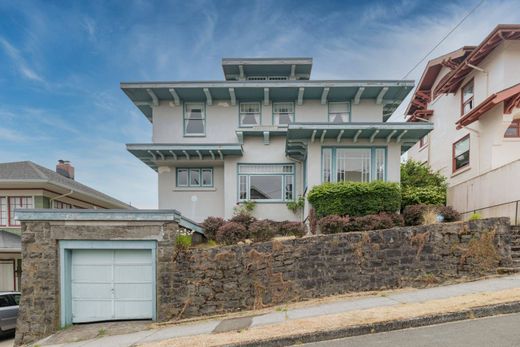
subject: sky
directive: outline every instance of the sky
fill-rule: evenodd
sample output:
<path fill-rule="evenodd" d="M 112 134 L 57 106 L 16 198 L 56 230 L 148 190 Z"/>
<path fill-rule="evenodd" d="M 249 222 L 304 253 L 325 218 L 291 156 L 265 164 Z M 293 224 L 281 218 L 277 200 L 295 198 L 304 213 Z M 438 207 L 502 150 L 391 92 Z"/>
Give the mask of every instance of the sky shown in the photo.
<path fill-rule="evenodd" d="M 464 17 L 481 0 L 436 1 L 384 0 L 380 1 L 228 0 L 153 1 L 139 0 L 101 1 L 24 1 L 0 0 L 0 162 L 29 160 L 53 169 L 58 159 L 70 160 L 75 167 L 78 181 L 140 208 L 157 208 L 157 178 L 155 172 L 125 150 L 125 143 L 151 143 L 151 124 L 119 89 L 119 82 L 141 81 L 222 80 L 221 57 L 313 57 L 312 79 L 400 79 Z M 429 56 L 427 60 L 464 46 L 478 44 L 498 24 L 520 23 L 520 2 L 516 0 L 487 0 Z M 406 78 L 418 80 L 425 66 L 426 60 Z M 401 121 L 408 98 L 392 117 L 393 121 Z"/>

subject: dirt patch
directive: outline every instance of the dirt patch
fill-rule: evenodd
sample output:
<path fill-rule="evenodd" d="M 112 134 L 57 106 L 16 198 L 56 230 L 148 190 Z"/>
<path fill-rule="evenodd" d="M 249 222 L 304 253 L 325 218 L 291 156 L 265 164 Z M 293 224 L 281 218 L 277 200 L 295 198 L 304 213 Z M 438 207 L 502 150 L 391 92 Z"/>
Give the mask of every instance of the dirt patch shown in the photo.
<path fill-rule="evenodd" d="M 354 311 L 346 313 L 324 316 L 318 319 L 312 318 L 288 321 L 274 325 L 251 328 L 245 331 L 203 335 L 179 338 L 139 345 L 145 347 L 160 347 L 173 346 L 184 347 L 197 345 L 204 346 L 220 346 L 274 338 L 279 337 L 284 337 L 309 333 L 316 333 L 364 324 L 370 324 L 430 315 L 434 314 L 454 312 L 481 306 L 520 301 L 520 288 L 497 292 L 473 294 L 446 299 L 429 301 L 424 303 L 404 304 L 393 306 Z"/>

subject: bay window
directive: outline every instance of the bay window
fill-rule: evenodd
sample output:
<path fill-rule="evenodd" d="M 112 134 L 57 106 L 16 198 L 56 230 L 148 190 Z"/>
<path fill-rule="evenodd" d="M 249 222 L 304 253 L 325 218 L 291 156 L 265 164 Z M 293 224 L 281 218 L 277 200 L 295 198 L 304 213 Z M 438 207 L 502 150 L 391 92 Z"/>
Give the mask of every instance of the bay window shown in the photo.
<path fill-rule="evenodd" d="M 240 103 L 239 118 L 239 127 L 251 127 L 260 125 L 260 121 L 261 107 L 259 102 L 244 102 Z"/>
<path fill-rule="evenodd" d="M 290 102 L 282 102 L 278 103 L 273 103 L 273 125 L 287 125 L 294 122 L 294 103 Z"/>
<path fill-rule="evenodd" d="M 238 181 L 239 201 L 249 200 L 270 202 L 277 202 L 290 201 L 294 199 L 294 165 L 290 164 L 258 164 L 252 165 L 240 164 L 238 168 Z"/>
<path fill-rule="evenodd" d="M 322 153 L 322 182 L 329 182 L 351 181 L 358 182 L 369 182 L 375 180 L 386 180 L 386 148 L 381 148 L 373 147 L 369 148 L 351 147 L 333 147 L 331 148 L 323 148 Z"/>
<path fill-rule="evenodd" d="M 463 168 L 469 166 L 470 160 L 470 138 L 469 134 L 453 144 L 453 172 Z"/>
<path fill-rule="evenodd" d="M 350 102 L 328 102 L 328 113 L 329 123 L 346 123 L 350 121 Z"/>
<path fill-rule="evenodd" d="M 205 136 L 206 122 L 205 108 L 204 103 L 186 103 L 184 113 L 184 136 Z"/>
<path fill-rule="evenodd" d="M 33 196 L 13 196 L 11 197 L 0 197 L 0 226 L 20 226 L 20 222 L 15 219 L 15 209 L 29 209 L 34 207 Z"/>

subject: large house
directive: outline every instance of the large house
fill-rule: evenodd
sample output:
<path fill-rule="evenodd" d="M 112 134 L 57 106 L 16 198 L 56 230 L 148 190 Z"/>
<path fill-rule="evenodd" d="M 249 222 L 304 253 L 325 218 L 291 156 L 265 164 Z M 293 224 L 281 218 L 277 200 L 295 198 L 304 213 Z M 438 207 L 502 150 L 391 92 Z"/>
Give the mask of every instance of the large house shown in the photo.
<path fill-rule="evenodd" d="M 415 124 L 426 121 L 434 123 L 434 130 L 408 151 L 410 158 L 426 163 L 447 177 L 449 185 L 448 194 L 448 203 L 468 216 L 475 211 L 484 216 L 509 216 L 514 223 L 519 223 L 520 173 L 520 25 L 499 25 L 477 46 L 466 46 L 430 61 L 427 65 L 407 110 L 408 121 Z"/>
<path fill-rule="evenodd" d="M 127 204 L 82 184 L 74 180 L 74 167 L 67 161 L 60 160 L 56 167 L 56 172 L 29 161 L 0 163 L 0 290 L 19 290 L 21 274 L 21 258 L 20 223 L 15 217 L 15 210 L 39 208 L 64 209 L 133 209 L 133 207 Z"/>
<path fill-rule="evenodd" d="M 303 214 L 292 212 L 285 204 L 305 194 L 308 189 L 323 182 L 380 180 L 400 182 L 400 155 L 427 134 L 433 127 L 429 123 L 389 122 L 388 119 L 414 86 L 413 80 L 311 80 L 312 58 L 252 58 L 246 59 L 222 59 L 222 66 L 225 80 L 213 81 L 120 83 L 122 90 L 153 125 L 152 143 L 126 145 L 129 151 L 158 173 L 159 209 L 178 209 L 184 215 L 198 222 L 209 216 L 231 217 L 237 204 L 250 200 L 257 202 L 254 213 L 257 217 L 278 220 L 299 220 L 307 217 L 309 206 L 305 206 Z"/>

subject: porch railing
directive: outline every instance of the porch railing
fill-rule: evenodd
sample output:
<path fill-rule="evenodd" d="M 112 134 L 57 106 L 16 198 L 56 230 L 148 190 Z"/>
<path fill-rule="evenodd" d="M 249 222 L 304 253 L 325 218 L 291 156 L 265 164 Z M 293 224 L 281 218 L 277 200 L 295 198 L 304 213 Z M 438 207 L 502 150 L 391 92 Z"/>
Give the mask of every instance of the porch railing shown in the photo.
<path fill-rule="evenodd" d="M 520 200 L 513 201 L 470 210 L 462 213 L 461 214 L 464 220 L 469 219 L 471 215 L 475 213 L 479 213 L 483 218 L 492 217 L 509 217 L 512 225 L 520 225 Z"/>

